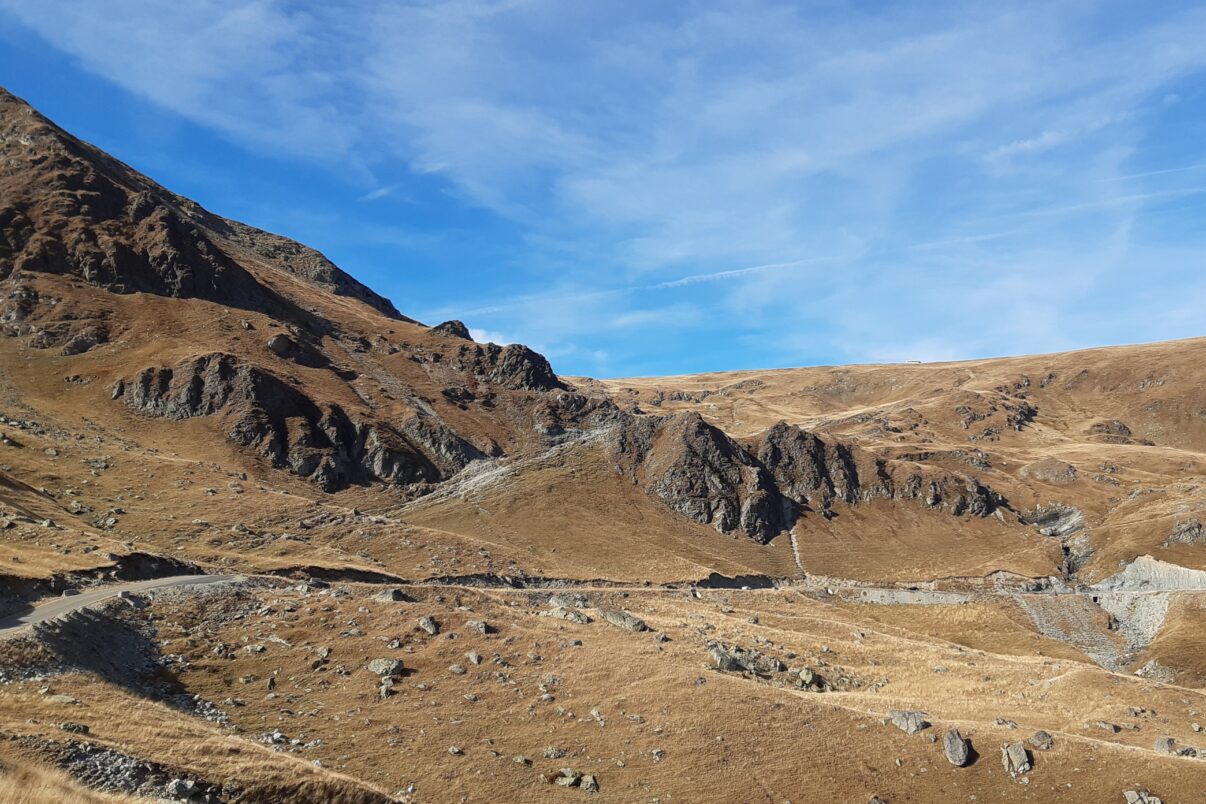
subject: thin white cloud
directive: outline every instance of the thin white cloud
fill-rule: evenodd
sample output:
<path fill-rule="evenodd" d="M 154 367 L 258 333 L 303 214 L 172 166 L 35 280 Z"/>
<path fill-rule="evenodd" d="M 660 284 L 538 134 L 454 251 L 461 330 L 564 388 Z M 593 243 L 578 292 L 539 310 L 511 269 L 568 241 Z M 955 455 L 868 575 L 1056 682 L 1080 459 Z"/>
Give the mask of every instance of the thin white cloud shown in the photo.
<path fill-rule="evenodd" d="M 363 202 L 370 202 L 383 199 L 393 194 L 401 185 L 397 184 L 393 184 L 380 187 L 359 196 L 357 200 Z"/>
<path fill-rule="evenodd" d="M 857 359 L 885 353 L 885 341 L 937 355 L 990 349 L 1069 342 L 1078 290 L 1036 294 L 1027 289 L 1074 264 L 1078 281 L 1094 287 L 1141 258 L 1168 258 L 1169 249 L 1129 241 L 1136 216 L 1152 203 L 1198 197 L 1206 188 L 1177 186 L 1171 179 L 1204 166 L 1141 170 L 1149 125 L 1182 83 L 1206 70 L 1206 8 L 1153 9 L 1111 28 L 1097 3 L 1005 3 L 983 6 L 890 4 L 872 15 L 759 0 L 681 4 L 581 4 L 550 0 L 300 4 L 280 0 L 118 1 L 102 4 L 0 0 L 0 15 L 19 22 L 108 80 L 253 149 L 296 156 L 351 171 L 366 203 L 401 191 L 372 177 L 410 171 L 508 222 L 519 234 L 514 285 L 495 281 L 484 304 L 460 299 L 437 306 L 447 314 L 481 319 L 496 341 L 501 331 L 569 355 L 585 332 L 636 333 L 657 320 L 647 311 L 692 308 L 683 328 L 734 317 L 749 336 L 803 328 L 787 354 L 805 354 L 819 339 Z M 1029 300 L 1012 305 L 983 296 L 985 286 Z M 1012 325 L 988 328 L 979 322 L 1004 307 Z M 1145 178 L 1141 192 L 1120 192 L 1110 182 Z M 960 326 L 984 331 L 960 342 L 949 335 Z M 921 338 L 907 330 L 929 327 L 948 334 Z M 607 348 L 607 361 L 623 361 L 623 347 Z M 632 351 L 654 346 L 633 333 Z"/>

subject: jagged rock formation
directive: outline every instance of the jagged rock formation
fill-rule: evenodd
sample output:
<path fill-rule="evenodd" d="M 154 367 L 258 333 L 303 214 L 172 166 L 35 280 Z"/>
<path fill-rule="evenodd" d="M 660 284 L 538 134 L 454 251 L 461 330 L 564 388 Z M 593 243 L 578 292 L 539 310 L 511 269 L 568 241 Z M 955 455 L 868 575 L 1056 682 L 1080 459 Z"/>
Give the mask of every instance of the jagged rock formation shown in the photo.
<path fill-rule="evenodd" d="M 970 476 L 934 470 L 920 465 L 880 458 L 838 441 L 823 438 L 782 421 L 744 446 L 692 412 L 663 418 L 632 417 L 614 442 L 619 468 L 678 512 L 700 523 L 711 524 L 723 533 L 738 530 L 761 542 L 781 532 L 791 529 L 800 515 L 809 511 L 832 517 L 834 502 L 854 504 L 877 498 L 914 501 L 956 515 L 987 516 L 1005 503 L 1002 497 Z"/>
<path fill-rule="evenodd" d="M 197 298 L 264 314 L 269 322 L 238 318 L 241 332 L 265 327 L 254 349 L 228 342 L 178 363 L 119 373 L 111 396 L 139 414 L 171 419 L 220 418 L 230 440 L 328 491 L 376 481 L 405 487 L 406 496 L 422 494 L 479 458 L 520 455 L 591 434 L 607 438 L 619 470 L 673 510 L 697 522 L 766 542 L 810 512 L 831 518 L 836 504 L 855 504 L 877 498 L 917 501 L 954 514 L 987 515 L 1003 502 L 998 495 L 967 476 L 885 459 L 781 422 L 750 442 L 737 441 L 696 414 L 651 417 L 621 409 L 605 395 L 583 396 L 560 379 L 545 358 L 524 345 L 476 344 L 461 321 L 411 328 L 395 342 L 358 333 L 314 295 L 291 295 L 295 276 L 329 293 L 356 298 L 394 322 L 408 322 L 391 305 L 305 246 L 213 215 L 57 128 L 19 100 L 0 90 L 0 281 L 9 287 L 0 304 L 0 332 L 26 338 L 26 344 L 75 356 L 129 336 L 128 323 L 101 302 L 84 314 L 71 302 L 45 296 L 37 276 L 63 277 L 114 293 L 142 292 L 178 299 Z M 324 371 L 317 383 L 279 374 L 280 362 Z M 411 362 L 388 366 L 363 355 L 400 353 Z M 1023 393 L 1005 388 L 999 394 L 1017 404 Z M 991 413 L 1005 409 L 994 396 Z"/>
<path fill-rule="evenodd" d="M 470 374 L 481 381 L 508 389 L 535 391 L 567 390 L 567 386 L 557 377 L 547 359 L 526 346 L 519 344 L 503 346 L 470 342 L 461 346 L 450 362 L 453 368 Z"/>
<path fill-rule="evenodd" d="M 440 422 L 418 415 L 398 429 L 379 423 L 354 421 L 338 404 L 329 403 L 322 405 L 263 368 L 246 364 L 232 355 L 212 352 L 174 367 L 149 367 L 130 380 L 120 380 L 113 388 L 113 398 L 121 398 L 129 408 L 147 415 L 177 419 L 230 413 L 234 419 L 228 437 L 237 444 L 255 449 L 275 466 L 311 479 L 327 490 L 336 490 L 352 483 L 374 480 L 402 484 L 433 483 L 450 476 L 483 454 Z"/>
<path fill-rule="evenodd" d="M 432 327 L 430 331 L 433 333 L 466 340 L 472 340 L 469 330 L 464 323 L 458 320 L 450 320 Z"/>

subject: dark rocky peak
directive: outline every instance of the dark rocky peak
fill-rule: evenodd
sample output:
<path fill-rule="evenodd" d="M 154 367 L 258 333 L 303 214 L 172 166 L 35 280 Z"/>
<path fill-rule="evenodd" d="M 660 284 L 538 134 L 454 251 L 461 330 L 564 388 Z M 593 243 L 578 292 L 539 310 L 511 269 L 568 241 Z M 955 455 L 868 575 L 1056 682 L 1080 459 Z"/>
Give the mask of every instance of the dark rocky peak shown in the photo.
<path fill-rule="evenodd" d="M 854 454 L 848 445 L 823 439 L 815 434 L 780 421 L 753 444 L 752 450 L 758 460 L 771 474 L 782 493 L 788 498 L 798 503 L 811 505 L 819 510 L 827 510 L 835 499 L 853 503 L 859 490 L 860 482 Z"/>
<path fill-rule="evenodd" d="M 293 320 L 307 317 L 298 306 L 258 281 L 242 263 L 249 256 L 268 266 L 300 277 L 335 294 L 355 297 L 392 318 L 402 318 L 390 303 L 333 266 L 322 254 L 289 240 L 214 215 L 193 202 L 174 194 L 126 165 L 63 131 L 15 96 L 0 88 L 0 280 L 25 272 L 69 275 L 116 293 L 144 292 L 179 298 L 200 298 Z"/>
<path fill-rule="evenodd" d="M 312 480 L 327 492 L 374 481 L 413 487 L 438 482 L 449 477 L 483 454 L 432 415 L 420 413 L 398 426 L 352 417 L 339 405 L 318 403 L 300 389 L 262 368 L 225 353 L 210 353 L 171 367 L 149 367 L 130 379 L 117 382 L 111 394 L 133 410 L 146 415 L 176 419 L 225 415 L 230 419 L 229 439 L 257 452 L 273 466 Z"/>
<path fill-rule="evenodd" d="M 467 340 L 473 340 L 466 325 L 462 322 L 458 320 L 449 320 L 430 328 L 430 333 Z"/>
<path fill-rule="evenodd" d="M 829 518 L 835 515 L 834 504 L 859 504 L 878 498 L 915 502 L 956 515 L 986 516 L 1005 503 L 1000 496 L 971 477 L 916 464 L 885 459 L 782 422 L 744 446 L 694 412 L 662 417 L 646 417 L 618 412 L 611 442 L 618 470 L 679 513 L 724 532 L 739 531 L 763 543 L 795 526 L 799 519 L 813 513 Z"/>
<path fill-rule="evenodd" d="M 569 390 L 567 386 L 557 377 L 547 359 L 527 346 L 516 344 L 505 346 L 469 342 L 461 346 L 452 360 L 452 364 L 456 369 L 472 374 L 478 381 L 500 386 L 511 390 L 540 391 Z"/>

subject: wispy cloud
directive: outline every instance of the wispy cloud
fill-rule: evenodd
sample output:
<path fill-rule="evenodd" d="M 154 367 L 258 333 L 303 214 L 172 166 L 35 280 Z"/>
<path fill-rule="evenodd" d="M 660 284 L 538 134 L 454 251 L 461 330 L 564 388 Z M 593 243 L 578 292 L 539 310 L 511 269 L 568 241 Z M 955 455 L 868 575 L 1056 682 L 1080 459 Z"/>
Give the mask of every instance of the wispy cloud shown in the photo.
<path fill-rule="evenodd" d="M 376 188 L 359 196 L 358 200 L 362 202 L 368 202 L 380 200 L 390 196 L 402 185 L 396 184 L 392 184 Z"/>
<path fill-rule="evenodd" d="M 1146 209 L 1200 196 L 1191 174 L 1204 168 L 1177 136 L 1169 115 L 1189 115 L 1200 97 L 1183 86 L 1206 70 L 1206 8 L 1138 9 L 1119 3 L 890 4 L 873 12 L 830 3 L 811 8 L 767 0 L 728 3 L 582 4 L 548 0 L 329 3 L 121 0 L 96 6 L 57 0 L 0 0 L 0 9 L 92 70 L 136 94 L 253 148 L 330 165 L 358 187 L 357 198 L 390 205 L 423 181 L 494 221 L 467 236 L 493 237 L 503 228 L 516 251 L 506 268 L 477 267 L 472 295 L 419 302 L 435 317 L 466 317 L 497 341 L 503 332 L 586 362 L 605 351 L 608 366 L 644 367 L 642 356 L 661 349 L 666 362 L 705 341 L 716 360 L 741 359 L 752 343 L 781 361 L 915 354 L 953 356 L 1065 346 L 1086 337 L 1082 310 L 1106 313 L 1090 330 L 1104 339 L 1178 333 L 1138 323 L 1126 303 L 1095 292 L 1142 265 L 1189 254 L 1188 231 L 1139 226 Z M 1186 262 L 1168 266 L 1150 304 L 1193 297 L 1200 286 Z"/>

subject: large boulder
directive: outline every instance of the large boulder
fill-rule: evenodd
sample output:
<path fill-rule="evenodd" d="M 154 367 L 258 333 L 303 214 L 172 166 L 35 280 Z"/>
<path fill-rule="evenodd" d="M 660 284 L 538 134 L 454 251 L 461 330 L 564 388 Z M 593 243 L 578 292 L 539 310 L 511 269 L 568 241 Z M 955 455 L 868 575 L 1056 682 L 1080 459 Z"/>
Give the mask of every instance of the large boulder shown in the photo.
<path fill-rule="evenodd" d="M 1029 740 L 1030 745 L 1037 750 L 1046 751 L 1051 750 L 1055 744 L 1052 735 L 1044 730 L 1038 730 Z"/>
<path fill-rule="evenodd" d="M 606 609 L 600 609 L 599 613 L 602 619 L 615 626 L 630 631 L 637 632 L 641 632 L 650 630 L 647 624 L 639 618 L 625 611 Z"/>
<path fill-rule="evenodd" d="M 400 674 L 404 668 L 404 664 L 401 660 L 394 658 L 379 658 L 368 661 L 367 670 L 380 676 L 390 676 Z"/>
<path fill-rule="evenodd" d="M 963 767 L 967 765 L 970 759 L 971 746 L 969 741 L 961 736 L 960 732 L 956 729 L 951 729 L 945 733 L 943 744 L 944 755 L 950 764 L 956 767 Z"/>
<path fill-rule="evenodd" d="M 1011 742 L 1002 746 L 1001 753 L 1002 764 L 1005 771 L 1015 778 L 1030 772 L 1032 768 L 1031 758 L 1029 753 L 1022 742 Z"/>

